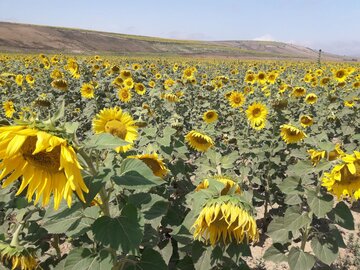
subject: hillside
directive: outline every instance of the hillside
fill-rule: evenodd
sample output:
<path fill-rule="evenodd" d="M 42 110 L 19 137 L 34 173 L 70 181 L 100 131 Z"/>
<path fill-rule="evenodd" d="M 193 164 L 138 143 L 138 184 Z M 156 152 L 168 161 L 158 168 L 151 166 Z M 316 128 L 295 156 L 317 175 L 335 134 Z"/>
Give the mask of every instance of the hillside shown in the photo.
<path fill-rule="evenodd" d="M 140 36 L 76 29 L 34 25 L 0 22 L 0 51 L 7 52 L 41 52 L 88 53 L 135 54 L 173 55 L 213 57 L 252 58 L 280 58 L 303 59 L 316 59 L 318 55 L 317 51 L 300 46 L 278 42 L 258 41 L 201 41 L 168 39 Z M 333 60 L 350 60 L 339 56 L 325 53 L 323 55 L 324 59 Z"/>

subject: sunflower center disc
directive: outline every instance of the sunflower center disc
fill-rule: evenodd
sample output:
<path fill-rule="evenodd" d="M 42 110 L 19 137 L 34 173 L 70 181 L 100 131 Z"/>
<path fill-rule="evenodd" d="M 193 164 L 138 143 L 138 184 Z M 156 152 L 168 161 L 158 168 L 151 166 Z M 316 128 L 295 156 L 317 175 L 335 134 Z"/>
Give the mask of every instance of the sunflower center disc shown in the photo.
<path fill-rule="evenodd" d="M 157 160 L 150 158 L 141 158 L 141 159 L 154 173 L 155 174 L 161 170 L 161 168 Z"/>
<path fill-rule="evenodd" d="M 126 125 L 121 122 L 117 120 L 110 120 L 112 121 L 108 121 L 105 126 L 105 131 L 124 140 L 126 136 L 127 132 L 127 130 Z"/>
<path fill-rule="evenodd" d="M 60 146 L 56 146 L 52 151 L 48 152 L 44 151 L 34 154 L 32 154 L 36 147 L 37 137 L 33 136 L 27 138 L 25 142 L 21 148 L 21 152 L 24 159 L 29 163 L 35 167 L 40 168 L 49 172 L 54 173 L 59 172 L 60 164 L 60 158 L 61 150 Z"/>
<path fill-rule="evenodd" d="M 254 117 L 259 117 L 261 114 L 261 110 L 259 108 L 255 108 L 253 111 L 253 113 L 252 113 Z"/>

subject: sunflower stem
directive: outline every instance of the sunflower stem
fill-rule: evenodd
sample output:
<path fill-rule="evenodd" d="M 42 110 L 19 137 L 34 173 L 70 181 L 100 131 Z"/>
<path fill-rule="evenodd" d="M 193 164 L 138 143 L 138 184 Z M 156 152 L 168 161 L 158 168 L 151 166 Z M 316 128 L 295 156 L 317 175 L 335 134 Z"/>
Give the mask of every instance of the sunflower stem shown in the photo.
<path fill-rule="evenodd" d="M 56 253 L 58 259 L 61 259 L 61 251 L 59 245 L 59 235 L 55 234 L 54 236 L 53 234 L 53 241 L 51 242 L 51 246 L 55 249 Z"/>
<path fill-rule="evenodd" d="M 12 237 L 12 239 L 10 245 L 10 246 L 14 247 L 18 247 L 20 246 L 19 239 L 19 235 L 22 230 L 24 226 L 24 223 L 20 223 L 14 233 Z"/>
<path fill-rule="evenodd" d="M 305 246 L 308 238 L 309 232 L 308 226 L 306 226 L 304 232 L 302 236 L 301 247 L 300 246 L 301 250 L 305 251 Z"/>

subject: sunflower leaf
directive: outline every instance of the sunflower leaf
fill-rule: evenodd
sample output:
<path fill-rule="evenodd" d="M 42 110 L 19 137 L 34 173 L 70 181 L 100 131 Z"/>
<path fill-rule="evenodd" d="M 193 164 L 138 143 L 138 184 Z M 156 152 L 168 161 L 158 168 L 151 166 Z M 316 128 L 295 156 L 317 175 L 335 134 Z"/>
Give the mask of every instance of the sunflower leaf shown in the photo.
<path fill-rule="evenodd" d="M 71 250 L 69 254 L 66 258 L 65 263 L 61 266 L 54 269 L 61 270 L 100 270 L 111 269 L 113 264 L 112 263 L 111 257 L 107 252 L 103 251 L 96 254 L 92 253 L 90 249 L 84 248 L 78 248 Z"/>
<path fill-rule="evenodd" d="M 289 265 L 291 270 L 311 270 L 314 265 L 316 260 L 314 256 L 308 253 L 307 253 L 296 247 L 292 247 L 288 255 L 288 259 Z"/>
<path fill-rule="evenodd" d="M 84 143 L 85 147 L 89 149 L 95 149 L 99 150 L 110 149 L 116 148 L 116 147 L 128 145 L 129 143 L 119 138 L 108 133 L 100 133 L 102 134 L 97 134 L 93 135 L 85 142 Z"/>

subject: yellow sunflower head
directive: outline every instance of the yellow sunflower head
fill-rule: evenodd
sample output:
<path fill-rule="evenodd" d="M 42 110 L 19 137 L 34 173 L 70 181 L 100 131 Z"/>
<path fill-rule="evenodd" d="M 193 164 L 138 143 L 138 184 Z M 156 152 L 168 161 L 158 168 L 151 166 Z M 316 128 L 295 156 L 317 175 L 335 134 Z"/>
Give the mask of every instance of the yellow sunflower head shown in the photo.
<path fill-rule="evenodd" d="M 126 88 L 122 88 L 118 90 L 118 96 L 121 101 L 125 103 L 127 103 L 131 101 L 132 97 L 132 95 L 130 89 Z"/>
<path fill-rule="evenodd" d="M 35 252 L 29 249 L 27 249 L 21 246 L 12 246 L 9 244 L 2 242 L 0 242 L 0 256 L 1 260 L 5 266 L 9 269 L 33 270 L 38 269 L 38 265 Z"/>
<path fill-rule="evenodd" d="M 129 70 L 121 70 L 120 73 L 120 77 L 124 80 L 125 80 L 132 77 L 131 71 Z"/>
<path fill-rule="evenodd" d="M 134 86 L 134 82 L 132 78 L 131 77 L 126 79 L 125 79 L 123 83 L 123 87 L 128 89 L 132 89 Z"/>
<path fill-rule="evenodd" d="M 102 133 L 109 133 L 124 140 L 130 144 L 124 146 L 120 146 L 115 149 L 118 152 L 125 152 L 132 148 L 132 144 L 138 137 L 138 133 L 136 123 L 133 119 L 128 113 L 124 113 L 120 108 L 116 107 L 112 108 L 106 108 L 100 111 L 93 120 L 92 124 L 94 132 L 97 134 Z"/>
<path fill-rule="evenodd" d="M 237 108 L 242 106 L 244 104 L 245 100 L 245 96 L 240 92 L 233 91 L 230 95 L 228 99 L 231 107 L 233 108 Z"/>
<path fill-rule="evenodd" d="M 306 137 L 307 137 L 305 133 L 301 130 L 294 126 L 289 124 L 285 124 L 281 126 L 280 127 L 281 131 L 280 134 L 282 138 L 287 144 L 296 143 L 302 140 Z"/>
<path fill-rule="evenodd" d="M 306 89 L 302 87 L 296 87 L 293 89 L 292 96 L 299 98 L 297 97 L 302 97 L 306 95 Z"/>
<path fill-rule="evenodd" d="M 220 196 L 219 198 L 211 200 L 204 205 L 200 213 L 192 227 L 194 230 L 193 235 L 195 239 L 209 243 L 213 246 L 220 242 L 227 244 L 234 242 L 238 244 L 240 243 L 258 242 L 259 234 L 255 220 L 250 213 L 250 211 L 236 197 L 226 196 Z"/>
<path fill-rule="evenodd" d="M 150 80 L 148 84 L 150 88 L 154 88 L 156 85 L 155 81 L 151 80 L 151 82 Z"/>
<path fill-rule="evenodd" d="M 94 86 L 92 84 L 88 83 L 84 83 L 81 88 L 81 96 L 86 99 L 90 99 L 94 98 Z"/>
<path fill-rule="evenodd" d="M 234 193 L 240 194 L 241 192 L 240 186 L 239 186 L 237 182 L 235 182 L 232 178 L 224 176 L 218 175 L 213 177 L 215 178 L 214 179 L 224 184 L 225 185 L 221 192 L 221 195 L 228 195 L 229 192 L 232 188 L 234 191 Z M 209 181 L 208 179 L 204 179 L 196 188 L 195 190 L 198 191 L 202 189 L 207 189 L 209 186 Z"/>
<path fill-rule="evenodd" d="M 216 121 L 217 121 L 218 117 L 218 113 L 214 110 L 210 110 L 206 111 L 203 115 L 203 120 L 207 123 L 212 123 Z"/>
<path fill-rule="evenodd" d="M 338 69 L 333 72 L 333 76 L 336 81 L 340 82 L 340 83 L 345 81 L 346 80 L 348 75 L 349 75 L 347 70 L 345 69 Z"/>
<path fill-rule="evenodd" d="M 315 166 L 319 163 L 322 158 L 325 158 L 326 154 L 326 151 L 318 151 L 314 149 L 310 149 L 307 151 L 310 156 L 310 158 L 312 162 L 313 165 Z"/>
<path fill-rule="evenodd" d="M 310 93 L 306 96 L 305 101 L 306 103 L 310 104 L 314 104 L 316 103 L 318 98 L 316 94 L 312 93 Z"/>
<path fill-rule="evenodd" d="M 208 136 L 204 134 L 194 130 L 193 130 L 189 132 L 185 137 L 186 142 L 190 145 L 190 147 L 198 151 L 202 152 L 206 152 L 209 148 L 213 146 L 214 144 L 213 140 Z"/>
<path fill-rule="evenodd" d="M 169 171 L 165 165 L 163 161 L 164 160 L 160 158 L 157 153 L 153 152 L 155 153 L 149 154 L 145 154 L 132 156 L 128 156 L 128 158 L 133 158 L 138 159 L 142 161 L 152 170 L 154 175 L 159 177 L 163 178 L 167 175 Z"/>
<path fill-rule="evenodd" d="M 85 202 L 83 192 L 88 192 L 80 171 L 82 168 L 79 163 L 74 149 L 63 139 L 45 132 L 24 126 L 7 126 L 5 127 L 0 127 L 0 147 L 2 150 L 0 152 L 0 168 L 2 171 L 0 179 L 7 178 L 3 183 L 2 188 L 7 186 L 22 176 L 21 184 L 16 194 L 19 195 L 27 186 L 27 192 L 26 196 L 29 202 L 33 199 L 33 195 L 35 195 L 35 205 L 42 197 L 42 206 L 49 204 L 50 196 L 54 194 L 54 209 L 58 208 L 62 199 L 65 198 L 70 208 L 72 201 L 72 194 L 74 190 L 79 198 Z"/>
<path fill-rule="evenodd" d="M 247 118 L 250 123 L 251 127 L 257 130 L 259 130 L 265 127 L 266 119 L 268 112 L 268 111 L 265 105 L 261 103 L 252 103 L 254 104 L 250 105 L 246 111 Z"/>
<path fill-rule="evenodd" d="M 14 103 L 13 102 L 8 100 L 8 101 L 3 102 L 3 109 L 6 117 L 11 118 L 12 118 L 13 115 L 15 111 L 14 107 Z"/>
<path fill-rule="evenodd" d="M 18 86 L 22 86 L 24 78 L 23 75 L 19 74 L 17 76 L 16 74 L 15 81 Z"/>
<path fill-rule="evenodd" d="M 140 95 L 144 95 L 146 93 L 146 89 L 144 85 L 145 84 L 140 83 L 136 83 L 135 85 L 135 89 L 136 93 Z"/>
<path fill-rule="evenodd" d="M 62 79 L 56 79 L 51 82 L 51 86 L 55 88 L 63 91 L 67 91 L 68 87 L 67 81 Z"/>
<path fill-rule="evenodd" d="M 302 127 L 308 127 L 312 125 L 313 125 L 314 122 L 312 117 L 308 115 L 302 115 L 299 120 Z"/>
<path fill-rule="evenodd" d="M 322 186 L 326 187 L 329 192 L 333 194 L 339 199 L 348 197 L 352 200 L 358 200 L 360 197 L 360 152 L 354 151 L 355 152 L 351 155 L 346 154 L 342 156 L 340 164 L 335 165 L 330 173 L 324 173 L 324 177 L 322 179 Z"/>

